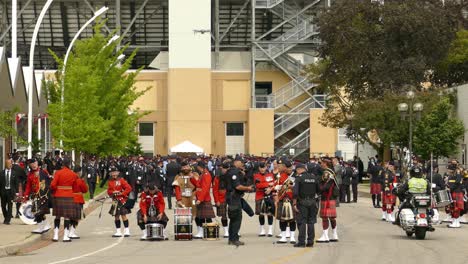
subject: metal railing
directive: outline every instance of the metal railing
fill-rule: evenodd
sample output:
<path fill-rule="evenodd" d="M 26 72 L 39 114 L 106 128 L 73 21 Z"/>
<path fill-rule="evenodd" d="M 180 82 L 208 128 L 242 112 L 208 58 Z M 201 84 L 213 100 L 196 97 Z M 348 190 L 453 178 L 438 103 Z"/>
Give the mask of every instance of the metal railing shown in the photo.
<path fill-rule="evenodd" d="M 294 157 L 303 153 L 306 149 L 310 148 L 310 128 L 308 128 L 288 143 L 281 147 L 281 149 L 277 150 L 275 153 L 276 156 L 280 156 L 284 154 L 289 154 L 290 149 L 294 149 Z"/>
<path fill-rule="evenodd" d="M 256 95 L 255 98 L 255 107 L 258 108 L 274 108 L 273 103 L 274 95 Z"/>
<path fill-rule="evenodd" d="M 302 76 L 295 80 L 289 82 L 270 95 L 260 95 L 256 96 L 256 108 L 274 108 L 276 109 L 286 104 L 292 100 L 305 93 L 304 89 L 300 87 L 302 86 L 308 91 L 316 85 L 312 83 L 309 83 L 307 77 Z M 322 99 L 318 101 L 323 101 Z"/>
<path fill-rule="evenodd" d="M 269 60 L 287 52 L 297 45 L 294 41 L 298 41 L 305 40 L 314 35 L 318 34 L 313 24 L 306 20 L 304 20 L 299 22 L 297 26 L 292 28 L 287 31 L 282 35 L 275 39 L 278 43 L 266 44 L 261 45 L 264 51 L 257 49 L 256 56 L 256 60 Z M 289 43 L 283 43 L 288 41 L 292 41 Z"/>
<path fill-rule="evenodd" d="M 314 105 L 314 98 L 309 98 L 304 101 L 286 113 L 284 113 L 274 120 L 274 129 L 275 139 L 279 137 L 296 126 L 309 118 L 310 114 L 310 110 Z"/>
<path fill-rule="evenodd" d="M 272 8 L 277 5 L 284 1 L 285 0 L 256 0 L 255 4 L 256 8 Z"/>

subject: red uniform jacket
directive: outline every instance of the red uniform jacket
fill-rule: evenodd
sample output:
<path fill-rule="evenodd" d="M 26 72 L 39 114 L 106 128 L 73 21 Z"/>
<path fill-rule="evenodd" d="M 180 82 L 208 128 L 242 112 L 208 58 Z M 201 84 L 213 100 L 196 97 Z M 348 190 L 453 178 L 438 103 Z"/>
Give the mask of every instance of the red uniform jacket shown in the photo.
<path fill-rule="evenodd" d="M 285 182 L 289 177 L 289 175 L 285 173 L 281 173 L 280 175 L 279 182 L 278 184 L 278 179 L 275 179 L 275 186 L 278 185 L 283 185 Z M 292 192 L 291 188 L 287 188 L 289 189 L 280 197 L 278 197 L 280 201 L 281 200 L 287 197 L 291 200 L 293 199 L 293 190 Z"/>
<path fill-rule="evenodd" d="M 211 174 L 205 168 L 205 170 L 198 180 L 196 196 L 198 201 L 203 202 L 211 202 L 210 190 L 211 188 L 211 183 L 212 177 L 211 179 Z"/>
<path fill-rule="evenodd" d="M 175 196 L 177 201 L 183 200 L 182 199 L 182 192 L 181 194 L 180 186 L 175 185 L 174 188 Z M 197 188 L 198 188 L 199 184 L 197 180 L 196 181 L 194 177 L 190 178 L 190 182 Z"/>
<path fill-rule="evenodd" d="M 84 193 L 88 192 L 88 187 L 84 181 L 80 178 L 77 178 L 77 179 L 73 185 L 74 202 L 79 204 L 83 204 L 85 203 L 84 198 Z"/>
<path fill-rule="evenodd" d="M 35 175 L 35 172 L 37 171 L 30 171 L 27 176 L 27 180 L 24 193 L 24 196 L 28 198 L 31 193 L 36 193 L 39 191 L 40 185 L 39 177 Z"/>
<path fill-rule="evenodd" d="M 132 189 L 132 187 L 128 184 L 126 180 L 122 178 L 117 178 L 116 180 L 112 179 L 108 182 L 108 189 L 107 191 L 108 195 L 119 201 L 123 204 L 125 204 L 127 200 L 128 196 Z M 114 191 L 115 191 L 122 193 L 114 197 Z"/>
<path fill-rule="evenodd" d="M 217 177 L 215 177 L 213 184 L 213 195 L 215 203 L 225 203 L 226 201 L 226 190 L 220 189 L 219 190 L 220 184 L 220 180 L 218 175 Z"/>
<path fill-rule="evenodd" d="M 275 179 L 273 174 L 268 172 L 264 174 L 258 173 L 254 175 L 254 181 L 256 184 L 256 195 L 255 200 L 260 200 L 264 198 L 265 194 L 265 189 L 269 187 L 270 187 L 270 183 L 274 184 Z"/>
<path fill-rule="evenodd" d="M 78 177 L 75 173 L 68 168 L 66 167 L 65 167 L 60 170 L 56 172 L 53 180 L 51 184 L 51 189 L 54 194 L 54 197 L 69 197 L 73 198 L 74 197 L 73 190 L 72 188 L 74 183 Z"/>
<path fill-rule="evenodd" d="M 153 200 L 153 202 L 159 214 L 164 213 L 165 207 L 164 197 L 161 191 L 157 191 L 154 195 L 144 192 L 141 195 L 141 197 L 139 205 L 143 216 L 148 214 L 148 209 L 150 208 L 151 204 L 151 200 Z"/>

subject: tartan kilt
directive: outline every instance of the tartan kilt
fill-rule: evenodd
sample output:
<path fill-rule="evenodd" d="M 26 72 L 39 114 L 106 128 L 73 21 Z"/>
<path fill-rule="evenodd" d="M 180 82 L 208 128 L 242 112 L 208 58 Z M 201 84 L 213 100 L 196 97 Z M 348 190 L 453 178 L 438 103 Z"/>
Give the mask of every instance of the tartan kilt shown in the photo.
<path fill-rule="evenodd" d="M 217 216 L 223 219 L 227 219 L 227 203 L 220 203 L 220 205 L 216 207 L 217 209 L 217 213 L 216 211 Z"/>
<path fill-rule="evenodd" d="M 62 217 L 72 219 L 80 219 L 81 215 L 81 211 L 79 205 L 80 204 L 75 203 L 73 199 L 73 197 L 56 197 L 54 198 L 53 209 L 53 216 L 60 217 Z"/>
<path fill-rule="evenodd" d="M 320 202 L 320 217 L 323 218 L 335 218 L 337 217 L 336 206 L 336 200 L 325 200 Z"/>
<path fill-rule="evenodd" d="M 382 195 L 382 203 L 384 208 L 386 204 L 387 206 L 388 204 L 393 205 L 396 203 L 396 196 L 394 195 L 390 192 L 383 192 Z"/>
<path fill-rule="evenodd" d="M 118 205 L 115 213 L 115 217 L 116 216 L 126 215 L 131 213 L 131 210 L 127 208 L 123 205 L 122 206 L 119 202 L 119 207 Z"/>
<path fill-rule="evenodd" d="M 459 209 L 461 211 L 465 210 L 464 209 L 464 193 L 462 192 L 452 192 L 452 196 L 454 209 Z"/>
<path fill-rule="evenodd" d="M 196 215 L 198 218 L 205 219 L 209 219 L 214 218 L 216 217 L 211 202 L 202 202 L 198 205 L 197 206 L 197 210 Z"/>
<path fill-rule="evenodd" d="M 375 195 L 377 195 L 381 193 L 382 191 L 381 184 L 379 183 L 371 183 L 370 188 L 370 194 Z"/>

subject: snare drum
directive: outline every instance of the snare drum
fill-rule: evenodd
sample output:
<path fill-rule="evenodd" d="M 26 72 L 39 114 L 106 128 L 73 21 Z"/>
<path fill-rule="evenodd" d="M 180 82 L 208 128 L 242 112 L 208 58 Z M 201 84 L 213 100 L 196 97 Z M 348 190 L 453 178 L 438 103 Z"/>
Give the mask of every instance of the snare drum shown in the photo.
<path fill-rule="evenodd" d="M 435 206 L 439 208 L 447 206 L 452 204 L 453 201 L 449 191 L 447 190 L 441 190 L 435 193 L 434 192 L 435 204 L 436 204 Z"/>
<path fill-rule="evenodd" d="M 207 223 L 203 224 L 203 240 L 219 240 L 219 225 L 216 223 Z"/>
<path fill-rule="evenodd" d="M 192 240 L 192 208 L 175 208 L 174 211 L 174 232 L 175 240 Z"/>
<path fill-rule="evenodd" d="M 164 229 L 163 225 L 155 223 L 150 223 L 152 224 L 146 224 L 147 238 L 147 240 L 164 240 L 163 229 L 164 231 Z"/>

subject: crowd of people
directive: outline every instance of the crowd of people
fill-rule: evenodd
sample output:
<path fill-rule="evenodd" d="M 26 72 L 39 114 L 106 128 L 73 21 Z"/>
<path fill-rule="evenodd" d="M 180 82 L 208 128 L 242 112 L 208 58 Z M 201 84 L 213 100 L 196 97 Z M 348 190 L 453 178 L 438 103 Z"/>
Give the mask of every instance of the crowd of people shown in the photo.
<path fill-rule="evenodd" d="M 271 237 L 275 235 L 275 228 L 279 227 L 278 244 L 292 243 L 297 247 L 312 247 L 315 242 L 322 243 L 339 241 L 337 229 L 337 208 L 342 204 L 358 201 L 358 185 L 365 175 L 362 161 L 356 156 L 354 160 L 344 161 L 339 157 L 314 157 L 307 161 L 290 160 L 286 157 L 257 157 L 245 155 L 229 156 L 158 156 L 151 158 L 140 156 L 98 158 L 92 155 L 85 157 L 80 164 L 76 164 L 67 156 L 57 155 L 53 157 L 49 154 L 45 158 L 25 160 L 19 154 L 6 161 L 6 167 L 0 174 L 0 195 L 5 224 L 9 224 L 13 215 L 13 204 L 16 203 L 17 218 L 21 203 L 31 203 L 35 221 L 38 226 L 34 233 L 45 233 L 51 228 L 45 216 L 52 212 L 54 233 L 53 240 L 58 241 L 60 219 L 64 219 L 64 242 L 79 238 L 76 228 L 83 214 L 84 194 L 88 191 L 91 200 L 95 199 L 96 186 L 107 187 L 107 198 L 113 199 L 109 214 L 113 215 L 116 231 L 113 237 L 130 236 L 129 215 L 137 202 L 139 209 L 136 213 L 136 222 L 142 231 L 141 239 L 145 240 L 148 236 L 146 224 L 157 223 L 164 227 L 164 239 L 168 239 L 166 228 L 169 221 L 165 210 L 176 208 L 191 208 L 196 228 L 193 233 L 193 239 L 204 238 L 204 224 L 215 222 L 219 218 L 223 232 L 222 236 L 228 239 L 229 244 L 239 246 L 245 244 L 238 239 L 244 211 L 250 216 L 258 215 L 259 237 Z M 377 159 L 370 159 L 367 171 L 370 181 L 373 206 L 382 210 L 382 220 L 397 222 L 395 210 L 400 195 L 395 191 L 398 183 L 409 188 L 413 188 L 411 180 L 430 176 L 430 168 L 414 159 L 411 177 L 403 177 L 397 163 L 391 161 L 384 164 Z M 450 188 L 454 202 L 446 211 L 451 215 L 451 227 L 460 227 L 461 217 L 466 211 L 466 190 L 468 186 L 468 175 L 454 160 L 445 176 L 438 175 L 438 165 L 433 166 L 432 184 L 427 189 L 439 190 Z M 322 235 L 314 241 L 317 216 L 322 219 Z M 244 193 L 255 193 L 255 209 L 250 208 Z M 424 179 L 426 186 L 430 183 Z"/>
<path fill-rule="evenodd" d="M 243 245 L 239 238 L 243 210 L 250 216 L 258 215 L 260 237 L 272 237 L 274 233 L 274 221 L 278 221 L 280 232 L 278 243 L 290 243 L 299 246 L 313 246 L 314 226 L 318 214 L 322 219 L 323 233 L 318 242 L 338 241 L 336 222 L 336 208 L 341 203 L 357 202 L 357 185 L 362 179 L 362 162 L 358 159 L 346 162 L 339 158 L 315 157 L 304 163 L 283 157 L 257 157 L 245 155 L 229 156 L 158 156 L 151 158 L 136 156 L 99 158 L 90 154 L 79 164 L 74 164 L 70 157 L 59 155 L 52 157 L 50 153 L 42 159 L 25 160 L 21 155 L 15 154 L 5 163 L 6 167 L 0 175 L 0 187 L 4 224 L 9 224 L 13 215 L 13 204 L 16 203 L 16 218 L 22 203 L 31 203 L 35 222 L 39 226 L 32 232 L 40 234 L 52 229 L 45 217 L 51 213 L 55 217 L 53 224 L 53 241 L 58 241 L 60 221 L 63 217 L 64 234 L 63 241 L 68 242 L 79 237 L 76 228 L 83 214 L 84 194 L 89 191 L 89 198 L 94 199 L 95 186 L 107 187 L 108 196 L 113 202 L 109 212 L 114 218 L 116 230 L 114 237 L 130 236 L 128 216 L 136 203 L 140 203 L 136 221 L 142 232 L 142 241 L 147 237 L 146 223 L 157 223 L 164 226 L 164 238 L 167 239 L 166 227 L 169 220 L 164 210 L 175 208 L 192 208 L 196 228 L 193 239 L 203 238 L 203 225 L 219 217 L 224 236 L 233 245 Z M 243 197 L 246 192 L 255 194 L 255 211 Z M 299 242 L 296 241 L 296 228 L 299 228 Z M 330 237 L 328 231 L 331 225 Z"/>
<path fill-rule="evenodd" d="M 407 206 L 405 203 L 412 194 L 421 194 L 433 195 L 437 192 L 447 190 L 450 194 L 452 203 L 445 207 L 445 211 L 448 216 L 444 221 L 449 222 L 448 228 L 461 228 L 460 223 L 468 223 L 464 218 L 466 213 L 468 213 L 468 171 L 460 165 L 456 159 L 452 159 L 446 168 L 446 172 L 442 175 L 439 172 L 439 166 L 436 161 L 424 161 L 414 156 L 407 173 L 403 173 L 398 161 L 391 161 L 384 163 L 377 159 L 372 158 L 369 162 L 367 173 L 370 179 L 370 192 L 372 196 L 373 206 L 382 210 L 381 220 L 399 224 L 398 211 Z M 430 213 L 433 223 L 440 223 L 438 210 L 435 205 L 435 198 Z M 394 210 L 398 206 L 398 210 Z"/>

